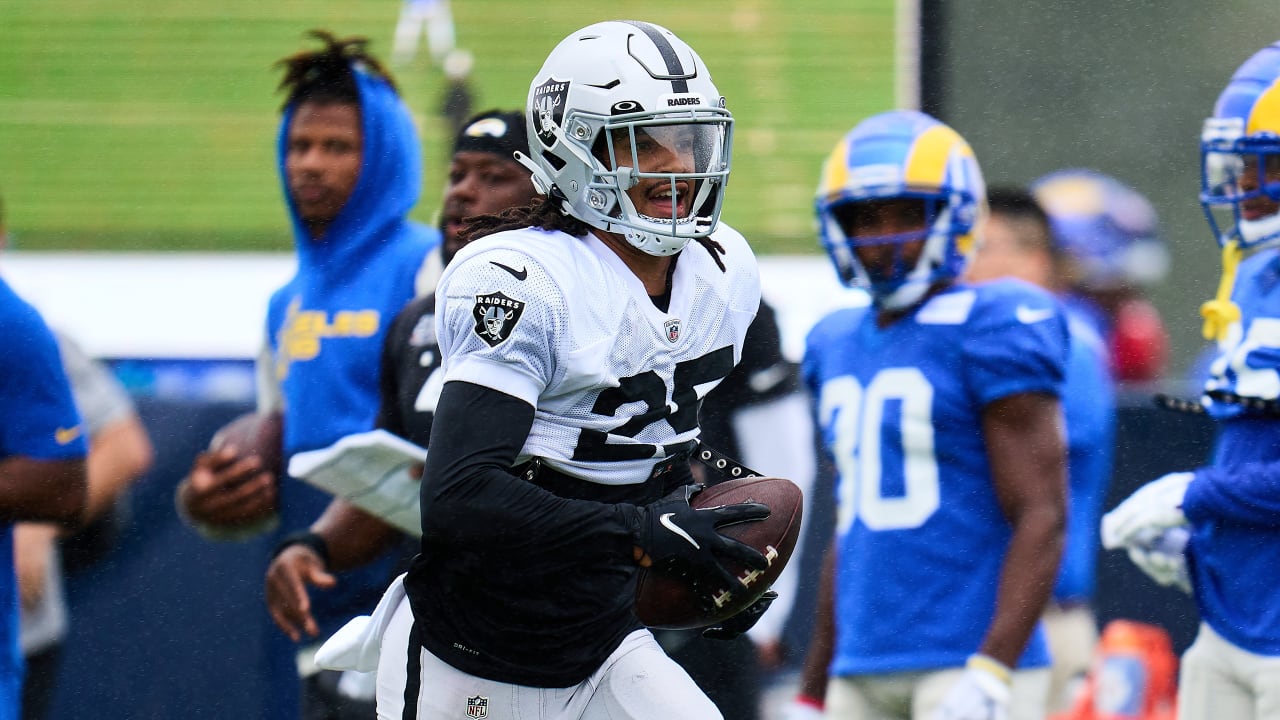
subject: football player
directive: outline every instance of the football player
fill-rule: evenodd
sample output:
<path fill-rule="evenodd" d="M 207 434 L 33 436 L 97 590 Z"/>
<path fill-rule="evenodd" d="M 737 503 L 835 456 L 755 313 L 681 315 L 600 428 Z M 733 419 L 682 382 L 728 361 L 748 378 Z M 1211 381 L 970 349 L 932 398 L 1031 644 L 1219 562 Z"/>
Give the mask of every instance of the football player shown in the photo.
<path fill-rule="evenodd" d="M 407 219 L 421 192 L 422 153 L 413 119 L 390 76 L 360 38 L 340 38 L 319 29 L 310 33 L 323 47 L 282 59 L 284 103 L 277 141 L 277 160 L 294 239 L 298 268 L 294 277 L 272 294 L 266 313 L 264 348 L 258 359 L 258 402 L 260 413 L 280 413 L 283 419 L 282 456 L 327 447 L 344 436 L 370 429 L 378 409 L 378 358 L 392 318 L 415 296 L 415 281 L 431 250 L 440 243 L 439 232 Z M 240 455 L 242 448 L 224 447 L 198 455 L 187 478 L 176 489 L 176 504 L 185 521 L 212 540 L 235 540 L 275 531 L 277 541 L 290 532 L 304 531 L 324 510 L 332 497 L 300 480 L 276 477 L 255 454 Z M 265 703 L 272 718 L 303 718 L 364 717 L 372 710 L 372 697 L 362 698 L 365 709 L 334 708 L 353 699 L 350 691 L 336 692 L 333 674 L 314 671 L 311 647 L 298 647 L 275 630 L 265 612 L 261 619 L 272 683 Z M 313 609 L 322 633 L 331 632 L 375 602 L 394 566 L 395 554 L 388 553 L 344 575 L 341 585 L 319 597 Z M 303 676 L 286 688 L 283 678 Z"/>
<path fill-rule="evenodd" d="M 834 311 L 809 333 L 802 371 L 818 405 L 818 425 L 837 472 L 837 524 L 824 571 L 819 613 L 800 688 L 809 706 L 825 704 L 827 718 L 982 719 L 1043 717 L 1049 681 L 1048 654 L 1039 622 L 1055 580 L 1063 541 L 1066 463 L 1060 395 L 1067 356 L 1067 323 L 1050 293 L 1012 278 L 974 285 L 958 282 L 987 206 L 981 171 L 968 145 L 953 129 L 920 112 L 894 110 L 862 121 L 837 144 L 824 167 L 816 200 L 821 237 L 842 282 L 869 290 L 872 306 Z"/>
<path fill-rule="evenodd" d="M 1123 382 L 1142 382 L 1156 380 L 1163 374 L 1168 357 L 1168 337 L 1157 310 L 1145 296 L 1146 289 L 1164 279 L 1169 267 L 1168 253 L 1158 231 L 1158 217 L 1150 202 L 1141 193 L 1115 179 L 1092 170 L 1068 169 L 1048 174 L 1033 183 L 1034 194 L 1051 219 L 1055 237 L 1073 264 L 1064 302 L 1079 317 L 1091 320 L 1107 344 L 1116 379 Z"/>
<path fill-rule="evenodd" d="M 1115 430 L 1115 391 L 1106 344 L 1091 321 L 1072 303 L 1063 303 L 1071 340 L 1062 401 L 1067 433 L 1069 500 L 1068 522 L 1062 563 L 1044 625 L 1053 658 L 1049 708 L 1052 713 L 1066 710 L 1089 668 L 1098 636 L 1097 621 L 1090 607 L 1095 593 L 1099 518 L 1111 475 Z M 1046 212 L 1028 191 L 1016 188 L 993 188 L 988 192 L 989 215 L 982 232 L 982 240 L 965 274 L 966 281 L 979 282 L 1005 277 L 1019 278 L 1057 294 L 1068 291 L 1071 276 L 1068 251 L 1058 243 Z"/>
<path fill-rule="evenodd" d="M 695 511 L 689 503 L 692 479 L 688 458 L 697 438 L 699 400 L 732 370 L 760 299 L 756 262 L 744 238 L 717 221 L 730 168 L 731 116 L 699 55 L 670 31 L 646 22 L 614 21 L 590 25 L 557 44 L 531 83 L 527 106 L 529 156 L 520 155 L 542 197 L 532 206 L 478 223 L 475 240 L 460 250 L 438 284 L 436 329 L 445 369 L 422 486 L 422 545 L 382 639 L 378 675 L 379 715 L 437 720 L 459 717 L 573 719 L 720 719 L 717 709 L 639 623 L 633 611 L 637 572 L 642 565 L 682 572 L 708 591 L 736 582 L 721 560 L 765 568 L 763 555 L 718 533 L 717 526 L 765 517 L 769 508 L 751 503 Z"/>
<path fill-rule="evenodd" d="M 435 307 L 434 280 L 462 246 L 461 229 L 466 218 L 527 205 L 536 197 L 527 170 L 517 163 L 512 153 L 528 149 L 523 111 L 494 111 L 472 116 L 455 138 L 440 218 L 441 246 L 431 254 L 420 292 L 427 293 L 409 303 L 393 321 L 382 355 L 380 403 L 377 425 L 424 447 L 428 445 L 439 386 L 441 361 L 435 337 Z M 317 635 L 319 628 L 312 613 L 308 586 L 331 588 L 338 581 L 333 574 L 366 563 L 404 537 L 398 530 L 341 499 L 335 499 L 307 532 L 292 535 L 280 544 L 266 574 L 265 593 L 268 607 L 278 627 L 296 641 Z"/>
<path fill-rule="evenodd" d="M 1102 519 L 1104 546 L 1125 549 L 1146 572 L 1164 584 L 1190 583 L 1202 620 L 1196 639 L 1181 659 L 1178 716 L 1187 720 L 1230 717 L 1248 720 L 1280 717 L 1280 604 L 1274 579 L 1280 571 L 1280 425 L 1275 409 L 1280 392 L 1280 290 L 1275 281 L 1280 267 L 1280 74 L 1280 42 L 1254 53 L 1233 75 L 1204 125 L 1201 138 L 1202 180 L 1200 200 L 1223 255 L 1223 273 L 1218 296 L 1202 308 L 1206 337 L 1217 340 L 1219 352 L 1201 402 L 1218 424 L 1217 442 L 1210 465 L 1163 476 L 1142 487 Z"/>

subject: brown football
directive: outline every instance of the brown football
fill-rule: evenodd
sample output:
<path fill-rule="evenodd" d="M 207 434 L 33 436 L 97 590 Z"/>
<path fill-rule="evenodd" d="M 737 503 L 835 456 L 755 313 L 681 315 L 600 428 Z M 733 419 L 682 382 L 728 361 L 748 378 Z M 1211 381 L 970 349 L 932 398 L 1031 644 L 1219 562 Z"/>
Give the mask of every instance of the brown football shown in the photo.
<path fill-rule="evenodd" d="M 768 506 L 771 512 L 767 518 L 721 527 L 720 533 L 753 547 L 770 559 L 770 566 L 759 573 L 729 560 L 725 566 L 738 577 L 742 587 L 721 589 L 713 595 L 715 610 L 707 613 L 690 585 L 685 580 L 642 568 L 639 574 L 636 596 L 635 614 L 648 627 L 679 629 L 706 627 L 723 621 L 751 605 L 776 581 L 792 554 L 800 534 L 803 508 L 803 493 L 791 480 L 779 478 L 748 477 L 728 480 L 709 487 L 693 497 L 691 503 L 696 509 L 746 502 L 759 502 Z"/>
<path fill-rule="evenodd" d="M 282 437 L 283 425 L 280 412 L 264 413 L 249 412 L 236 418 L 216 432 L 210 442 L 209 449 L 216 450 L 227 445 L 233 445 L 238 449 L 240 458 L 255 455 L 261 458 L 263 468 L 274 473 L 279 477 L 283 471 Z"/>

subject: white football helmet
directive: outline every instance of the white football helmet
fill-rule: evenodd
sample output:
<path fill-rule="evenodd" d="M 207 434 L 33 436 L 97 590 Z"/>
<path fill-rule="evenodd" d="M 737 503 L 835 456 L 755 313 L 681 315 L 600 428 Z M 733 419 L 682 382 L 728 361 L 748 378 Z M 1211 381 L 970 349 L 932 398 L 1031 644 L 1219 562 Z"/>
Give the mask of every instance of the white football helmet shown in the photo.
<path fill-rule="evenodd" d="M 557 45 L 531 83 L 527 103 L 530 157 L 517 153 L 517 159 L 531 170 L 535 189 L 562 201 L 564 211 L 596 228 L 624 236 L 631 245 L 650 255 L 665 256 L 679 252 L 691 240 L 709 235 L 716 228 L 730 167 L 732 118 L 701 59 L 694 50 L 667 29 L 640 21 L 607 21 L 574 32 Z M 645 213 L 638 209 L 627 191 L 637 187 L 646 192 Z"/>

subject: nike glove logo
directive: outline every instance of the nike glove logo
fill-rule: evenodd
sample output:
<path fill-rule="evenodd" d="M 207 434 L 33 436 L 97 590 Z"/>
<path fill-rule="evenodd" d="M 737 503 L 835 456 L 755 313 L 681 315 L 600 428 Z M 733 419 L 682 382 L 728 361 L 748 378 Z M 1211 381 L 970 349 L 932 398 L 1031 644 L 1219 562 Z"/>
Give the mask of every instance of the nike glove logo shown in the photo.
<path fill-rule="evenodd" d="M 671 519 L 675 514 L 669 512 L 661 515 L 659 519 L 661 524 L 669 530 L 682 538 L 692 545 L 696 549 L 701 549 L 700 545 L 682 528 Z"/>
<path fill-rule="evenodd" d="M 522 268 L 518 271 L 510 267 L 495 261 L 490 261 L 491 264 L 511 274 L 515 278 L 520 281 L 524 281 L 528 277 L 527 268 Z"/>

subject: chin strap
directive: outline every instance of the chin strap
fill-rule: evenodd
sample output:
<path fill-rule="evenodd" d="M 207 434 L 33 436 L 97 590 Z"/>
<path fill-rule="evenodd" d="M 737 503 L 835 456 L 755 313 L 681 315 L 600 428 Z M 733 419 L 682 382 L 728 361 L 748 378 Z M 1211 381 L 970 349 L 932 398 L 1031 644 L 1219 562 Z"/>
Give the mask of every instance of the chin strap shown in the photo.
<path fill-rule="evenodd" d="M 1239 322 L 1241 315 L 1239 307 L 1231 301 L 1231 294 L 1235 281 L 1237 270 L 1242 254 L 1237 241 L 1233 240 L 1224 244 L 1222 248 L 1222 271 L 1217 294 L 1213 300 L 1203 303 L 1199 311 L 1204 319 L 1202 332 L 1205 339 L 1220 341 L 1224 340 L 1228 330 L 1233 323 Z"/>
<path fill-rule="evenodd" d="M 553 183 L 551 179 L 544 169 L 534 162 L 530 157 L 519 151 L 515 151 L 513 154 L 514 159 L 521 165 L 528 169 L 531 173 L 531 181 L 536 191 L 540 194 L 545 195 L 549 193 Z"/>

